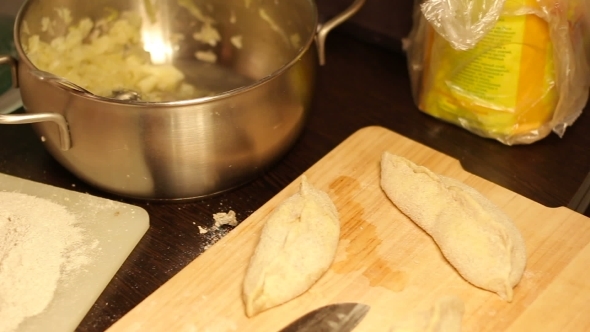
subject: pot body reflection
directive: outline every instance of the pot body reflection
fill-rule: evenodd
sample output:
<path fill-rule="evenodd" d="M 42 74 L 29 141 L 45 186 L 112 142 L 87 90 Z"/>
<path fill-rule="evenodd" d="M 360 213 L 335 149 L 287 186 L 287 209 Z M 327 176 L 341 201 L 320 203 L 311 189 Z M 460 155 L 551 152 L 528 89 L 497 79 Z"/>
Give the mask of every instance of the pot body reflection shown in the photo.
<path fill-rule="evenodd" d="M 188 38 L 199 23 L 186 9 L 175 2 L 162 2 L 173 4 L 157 10 L 157 27 L 147 25 L 155 35 L 165 42 L 173 33 L 186 35 L 181 44 L 174 46 L 167 60 L 182 70 L 190 83 L 219 90 L 217 94 L 197 99 L 167 102 L 137 102 L 121 101 L 81 92 L 50 80 L 41 79 L 34 73 L 37 68 L 27 58 L 24 45 L 31 34 L 39 34 L 45 42 L 67 32 L 67 25 L 53 27 L 54 35 L 49 35 L 40 28 L 43 17 L 55 15 L 55 7 L 69 8 L 74 22 L 84 17 L 99 19 L 104 8 L 145 12 L 145 1 L 128 1 L 112 0 L 85 2 L 70 0 L 51 1 L 31 0 L 24 4 L 16 20 L 15 39 L 19 53 L 18 78 L 22 101 L 28 115 L 53 114 L 64 119 L 65 127 L 54 122 L 37 122 L 32 125 L 52 156 L 79 178 L 103 190 L 123 196 L 145 199 L 186 199 L 207 196 L 233 188 L 256 177 L 286 152 L 300 134 L 310 106 L 317 63 L 314 39 L 318 22 L 315 4 L 310 1 L 226 1 L 209 6 L 204 1 L 194 0 L 194 4 L 208 9 L 207 14 L 214 18 L 222 39 L 214 49 L 218 59 L 214 64 L 201 63 L 193 55 L 204 45 Z M 241 47 L 237 48 L 230 40 L 235 35 L 241 36 Z M 69 142 L 64 148 L 64 131 Z M 272 26 L 275 22 L 284 22 L 280 27 Z"/>

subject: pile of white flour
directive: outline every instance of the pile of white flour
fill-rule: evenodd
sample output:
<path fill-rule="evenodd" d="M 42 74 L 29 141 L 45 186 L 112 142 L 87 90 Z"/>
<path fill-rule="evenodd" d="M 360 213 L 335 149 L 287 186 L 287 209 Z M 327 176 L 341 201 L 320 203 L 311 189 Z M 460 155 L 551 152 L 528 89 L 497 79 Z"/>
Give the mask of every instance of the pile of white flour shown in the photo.
<path fill-rule="evenodd" d="M 0 192 L 0 331 L 14 331 L 24 319 L 37 315 L 44 311 L 52 300 L 59 280 L 74 272 L 89 262 L 89 258 L 85 256 L 84 243 L 85 237 L 83 229 L 77 226 L 77 218 L 63 206 L 47 200 L 20 193 L 8 192 Z"/>

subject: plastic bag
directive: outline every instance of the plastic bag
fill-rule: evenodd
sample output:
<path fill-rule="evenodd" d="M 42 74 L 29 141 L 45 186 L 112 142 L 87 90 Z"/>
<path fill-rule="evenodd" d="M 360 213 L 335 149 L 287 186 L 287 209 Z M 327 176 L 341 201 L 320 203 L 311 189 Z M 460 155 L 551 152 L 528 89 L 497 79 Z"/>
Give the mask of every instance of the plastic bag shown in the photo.
<path fill-rule="evenodd" d="M 423 3 L 420 8 L 424 15 L 435 30 L 451 44 L 455 49 L 462 50 L 466 50 L 473 47 L 492 29 L 499 18 L 503 8 L 504 0 L 453 0 L 449 1 L 439 0 L 431 0 Z"/>
<path fill-rule="evenodd" d="M 572 125 L 587 104 L 590 86 L 590 5 L 584 0 L 428 0 L 422 3 L 416 0 L 414 7 L 414 23 L 409 36 L 404 42 L 415 102 L 420 110 L 442 120 L 453 123 L 481 136 L 495 139 L 507 145 L 532 143 L 549 135 L 553 131 L 562 138 L 567 127 Z"/>

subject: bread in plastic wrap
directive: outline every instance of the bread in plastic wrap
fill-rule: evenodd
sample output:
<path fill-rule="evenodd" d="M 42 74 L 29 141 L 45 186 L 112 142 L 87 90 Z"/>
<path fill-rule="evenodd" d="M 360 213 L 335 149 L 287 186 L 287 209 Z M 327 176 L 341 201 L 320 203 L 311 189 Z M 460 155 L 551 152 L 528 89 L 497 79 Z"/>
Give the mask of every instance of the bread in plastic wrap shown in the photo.
<path fill-rule="evenodd" d="M 534 143 L 554 132 L 561 137 L 579 116 L 587 103 L 590 86 L 590 6 L 586 0 L 486 0 L 428 0 L 423 2 L 417 1 L 414 6 L 413 27 L 405 43 L 415 102 L 420 110 L 442 120 L 453 123 L 481 136 L 495 139 L 507 145 Z"/>

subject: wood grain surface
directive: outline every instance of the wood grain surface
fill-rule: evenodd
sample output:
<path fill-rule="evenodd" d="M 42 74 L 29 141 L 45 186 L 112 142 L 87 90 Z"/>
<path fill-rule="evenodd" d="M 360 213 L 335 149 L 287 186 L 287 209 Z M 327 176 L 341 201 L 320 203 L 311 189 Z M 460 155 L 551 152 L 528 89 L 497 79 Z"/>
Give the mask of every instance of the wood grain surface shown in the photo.
<path fill-rule="evenodd" d="M 382 127 L 372 126 L 357 131 L 305 172 L 310 183 L 330 194 L 341 215 L 342 232 L 336 259 L 330 270 L 305 294 L 285 304 L 269 310 L 249 319 L 245 316 L 241 296 L 241 286 L 249 259 L 253 252 L 266 216 L 283 200 L 298 190 L 299 178 L 271 199 L 222 239 L 192 262 L 112 326 L 109 331 L 173 330 L 178 331 L 277 331 L 298 317 L 320 306 L 340 302 L 359 302 L 371 305 L 371 310 L 355 331 L 387 331 L 390 326 L 411 312 L 426 309 L 443 295 L 457 295 L 465 302 L 464 331 L 582 331 L 590 329 L 590 315 L 586 314 L 590 304 L 590 280 L 585 277 L 590 261 L 590 219 L 565 208 L 549 208 L 463 170 L 458 161 Z M 516 288 L 513 303 L 504 302 L 497 295 L 473 286 L 460 277 L 445 260 L 431 238 L 393 206 L 379 187 L 379 161 L 384 150 L 401 155 L 440 174 L 455 178 L 477 189 L 514 219 L 526 242 L 528 262 L 523 278 Z"/>

